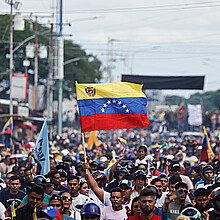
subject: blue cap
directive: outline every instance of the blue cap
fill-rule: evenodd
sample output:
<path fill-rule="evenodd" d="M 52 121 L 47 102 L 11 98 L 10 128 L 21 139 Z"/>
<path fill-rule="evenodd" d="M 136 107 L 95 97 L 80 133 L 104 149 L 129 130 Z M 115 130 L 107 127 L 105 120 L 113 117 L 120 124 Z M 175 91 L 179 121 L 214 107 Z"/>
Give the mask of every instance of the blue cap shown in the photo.
<path fill-rule="evenodd" d="M 166 178 L 168 181 L 168 176 L 166 174 L 162 173 L 157 177 L 160 179 L 162 178 Z"/>
<path fill-rule="evenodd" d="M 61 220 L 61 216 L 60 213 L 55 207 L 51 206 L 49 206 L 45 207 L 42 211 L 39 211 L 44 213 L 51 218 L 55 218 L 55 217 Z"/>
<path fill-rule="evenodd" d="M 119 188 L 121 185 L 125 185 L 129 188 L 132 188 L 132 184 L 130 180 L 124 179 L 125 180 L 121 180 L 119 183 Z"/>

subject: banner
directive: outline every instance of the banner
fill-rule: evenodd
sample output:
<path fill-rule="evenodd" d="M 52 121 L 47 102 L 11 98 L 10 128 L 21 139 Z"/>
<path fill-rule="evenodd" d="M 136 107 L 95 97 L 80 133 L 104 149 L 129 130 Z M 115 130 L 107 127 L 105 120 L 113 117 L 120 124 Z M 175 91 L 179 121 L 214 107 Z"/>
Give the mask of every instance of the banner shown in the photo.
<path fill-rule="evenodd" d="M 36 157 L 39 161 L 42 167 L 41 170 L 41 175 L 46 175 L 50 170 L 49 150 L 48 132 L 47 131 L 47 119 L 45 119 L 45 120 L 42 127 L 39 135 L 34 148 L 34 152 Z"/>
<path fill-rule="evenodd" d="M 194 105 L 188 104 L 188 116 L 189 114 L 188 120 L 188 124 L 192 126 L 201 126 L 202 124 L 202 112 L 201 105 Z"/>

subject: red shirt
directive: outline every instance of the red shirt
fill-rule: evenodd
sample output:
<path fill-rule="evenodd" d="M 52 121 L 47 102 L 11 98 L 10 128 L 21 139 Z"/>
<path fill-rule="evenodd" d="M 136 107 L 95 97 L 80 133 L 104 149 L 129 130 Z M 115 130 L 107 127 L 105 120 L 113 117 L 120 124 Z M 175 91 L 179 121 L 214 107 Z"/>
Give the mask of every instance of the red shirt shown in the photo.
<path fill-rule="evenodd" d="M 158 176 L 162 173 L 157 170 L 155 170 L 155 172 L 153 176 Z"/>
<path fill-rule="evenodd" d="M 139 213 L 133 216 L 128 217 L 127 220 L 145 220 L 142 218 L 141 217 Z M 153 217 L 150 219 L 148 220 L 161 220 L 161 217 L 158 216 L 153 213 Z"/>

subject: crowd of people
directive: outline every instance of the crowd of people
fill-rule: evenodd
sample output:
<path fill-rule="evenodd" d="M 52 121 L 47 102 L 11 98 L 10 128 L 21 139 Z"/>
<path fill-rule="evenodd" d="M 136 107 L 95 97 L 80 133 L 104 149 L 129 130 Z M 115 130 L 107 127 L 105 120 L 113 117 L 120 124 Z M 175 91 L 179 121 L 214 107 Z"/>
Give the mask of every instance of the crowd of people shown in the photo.
<path fill-rule="evenodd" d="M 55 135 L 50 142 L 50 170 L 46 175 L 41 175 L 41 163 L 36 157 L 31 144 L 19 147 L 18 151 L 23 155 L 27 153 L 27 158 L 19 158 L 3 145 L 0 148 L 1 161 L 0 166 L 1 177 L 0 182 L 0 219 L 30 220 L 40 219 L 113 220 L 141 220 L 148 219 L 155 220 L 198 219 L 211 220 L 220 218 L 220 178 L 219 145 L 220 141 L 218 136 L 211 135 L 210 144 L 215 154 L 214 158 L 209 155 L 206 161 L 200 161 L 200 156 L 202 152 L 202 141 L 190 136 L 182 140 L 178 140 L 173 137 L 163 137 L 158 133 L 147 130 L 116 130 L 100 131 L 98 135 L 99 145 L 95 145 L 91 148 L 86 145 L 86 154 L 83 149 L 80 131 L 69 128 L 64 130 L 62 137 Z M 125 149 L 118 142 L 118 137 L 122 137 L 128 141 Z M 162 143 L 166 142 L 165 147 L 161 148 Z"/>

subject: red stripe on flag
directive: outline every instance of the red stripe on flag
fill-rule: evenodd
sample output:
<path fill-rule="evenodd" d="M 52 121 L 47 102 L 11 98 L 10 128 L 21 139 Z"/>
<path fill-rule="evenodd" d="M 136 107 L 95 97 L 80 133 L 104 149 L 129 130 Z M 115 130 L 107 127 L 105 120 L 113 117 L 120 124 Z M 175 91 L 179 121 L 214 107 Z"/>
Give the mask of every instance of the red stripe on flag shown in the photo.
<path fill-rule="evenodd" d="M 140 128 L 146 128 L 149 126 L 150 122 L 148 118 L 146 113 L 104 113 L 102 114 L 98 114 L 83 116 L 80 117 L 81 129 L 82 132 L 85 132 L 97 130 L 118 129 Z"/>

